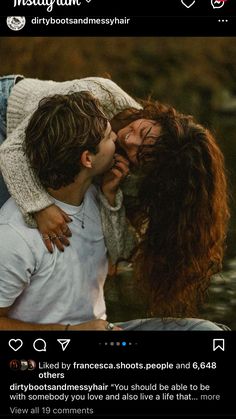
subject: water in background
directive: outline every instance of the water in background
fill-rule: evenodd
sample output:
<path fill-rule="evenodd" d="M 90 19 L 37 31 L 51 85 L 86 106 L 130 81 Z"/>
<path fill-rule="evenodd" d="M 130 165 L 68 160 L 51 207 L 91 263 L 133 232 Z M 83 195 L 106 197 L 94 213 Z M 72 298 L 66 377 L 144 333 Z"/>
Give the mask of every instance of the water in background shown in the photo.
<path fill-rule="evenodd" d="M 145 317 L 145 307 L 142 298 L 134 284 L 132 277 L 132 266 L 127 264 L 122 266 L 115 277 L 108 277 L 105 288 L 105 292 L 108 318 L 111 321 L 124 321 L 132 319 Z M 236 318 L 235 314 L 236 310 L 236 258 L 228 261 L 222 273 L 214 277 L 210 286 L 206 304 L 202 309 L 199 316 L 200 317 L 229 326 L 232 330 L 236 330 Z"/>
<path fill-rule="evenodd" d="M 235 317 L 236 309 L 236 258 L 228 261 L 221 275 L 217 275 L 212 281 L 209 291 L 209 295 L 207 305 L 202 309 L 202 313 L 204 317 L 210 320 L 226 324 L 228 326 L 233 330 L 236 330 L 236 315 Z"/>

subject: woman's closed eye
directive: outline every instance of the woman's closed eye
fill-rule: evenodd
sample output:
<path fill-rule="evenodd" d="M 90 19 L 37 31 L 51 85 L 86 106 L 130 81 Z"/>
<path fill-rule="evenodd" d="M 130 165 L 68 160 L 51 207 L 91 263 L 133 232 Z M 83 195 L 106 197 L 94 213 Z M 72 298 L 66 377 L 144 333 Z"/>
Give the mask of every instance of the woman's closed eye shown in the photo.
<path fill-rule="evenodd" d="M 143 140 L 143 144 L 154 144 L 157 138 L 153 133 L 152 135 L 151 129 L 152 131 L 152 127 L 148 129 L 144 135 Z"/>

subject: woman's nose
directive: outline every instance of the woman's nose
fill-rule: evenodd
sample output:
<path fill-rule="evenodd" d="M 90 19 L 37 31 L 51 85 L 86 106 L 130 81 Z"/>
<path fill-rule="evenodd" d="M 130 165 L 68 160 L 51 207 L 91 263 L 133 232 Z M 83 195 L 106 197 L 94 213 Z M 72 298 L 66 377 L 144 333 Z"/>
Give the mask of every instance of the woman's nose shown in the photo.
<path fill-rule="evenodd" d="M 135 146 L 139 146 L 141 143 L 141 139 L 139 135 L 137 134 L 130 134 L 132 135 L 128 136 L 127 140 L 127 144 L 131 146 L 133 145 Z"/>

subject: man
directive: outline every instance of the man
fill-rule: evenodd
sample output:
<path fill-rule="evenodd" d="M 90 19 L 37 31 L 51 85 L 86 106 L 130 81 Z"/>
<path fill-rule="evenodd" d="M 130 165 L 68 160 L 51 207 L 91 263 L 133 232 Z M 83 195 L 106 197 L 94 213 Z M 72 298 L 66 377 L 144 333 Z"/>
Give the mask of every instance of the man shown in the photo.
<path fill-rule="evenodd" d="M 40 184 L 35 182 L 34 173 L 30 171 L 22 147 L 25 137 L 25 130 L 32 115 L 41 99 L 56 94 L 65 94 L 82 91 L 89 91 L 94 97 L 98 98 L 106 117 L 110 120 L 120 111 L 131 107 L 140 108 L 140 105 L 125 92 L 115 83 L 108 79 L 97 77 L 90 77 L 62 82 L 57 82 L 50 80 L 43 80 L 28 78 L 18 75 L 0 76 L 0 207 L 4 204 L 11 194 L 21 210 L 27 223 L 31 226 L 37 227 L 42 234 L 55 234 L 60 237 L 61 230 L 64 236 L 70 237 L 69 218 L 66 213 L 53 204 L 48 194 Z M 121 226 L 125 224 L 125 217 L 122 205 L 122 194 L 118 193 L 116 197 L 116 207 L 111 209 L 106 200 L 101 199 L 101 214 L 104 236 L 110 259 L 114 265 L 121 258 L 127 259 L 134 246 L 133 239 L 127 239 L 126 230 Z M 128 164 L 121 156 L 116 156 L 116 165 L 118 171 Z M 60 251 L 64 249 L 64 241 L 58 240 L 56 244 Z M 53 250 L 51 240 L 46 240 L 45 245 L 49 251 Z M 29 188 L 24 188 L 26 183 Z M 112 230 L 116 234 L 111 234 Z M 4 183 L 1 173 L 4 178 Z"/>
<path fill-rule="evenodd" d="M 36 174 L 39 181 L 47 190 L 57 205 L 68 214 L 72 221 L 70 225 L 72 236 L 66 252 L 60 252 L 56 246 L 59 236 L 47 237 L 42 237 L 38 231 L 27 226 L 14 200 L 10 198 L 2 208 L 0 215 L 0 235 L 5 238 L 0 243 L 0 330 L 106 330 L 109 325 L 106 318 L 103 288 L 107 272 L 107 253 L 104 241 L 99 210 L 99 189 L 91 183 L 94 177 L 110 169 L 114 162 L 115 143 L 116 137 L 107 119 L 101 110 L 97 102 L 87 91 L 65 95 L 56 95 L 41 101 L 38 108 L 33 115 L 26 130 L 25 152 L 32 168 Z M 49 253 L 42 242 L 51 239 L 55 245 L 54 252 Z M 114 201 L 115 190 L 104 191 L 108 193 L 110 202 Z M 120 329 L 114 325 L 114 330 Z"/>

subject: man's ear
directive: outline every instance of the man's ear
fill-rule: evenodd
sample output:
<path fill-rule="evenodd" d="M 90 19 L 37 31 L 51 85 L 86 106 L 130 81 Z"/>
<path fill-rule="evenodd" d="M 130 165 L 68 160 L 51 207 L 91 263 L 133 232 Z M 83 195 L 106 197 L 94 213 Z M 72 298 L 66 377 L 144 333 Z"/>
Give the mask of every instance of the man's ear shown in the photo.
<path fill-rule="evenodd" d="M 81 165 L 84 167 L 89 169 L 93 167 L 93 156 L 91 152 L 87 150 L 85 150 L 81 155 Z"/>

